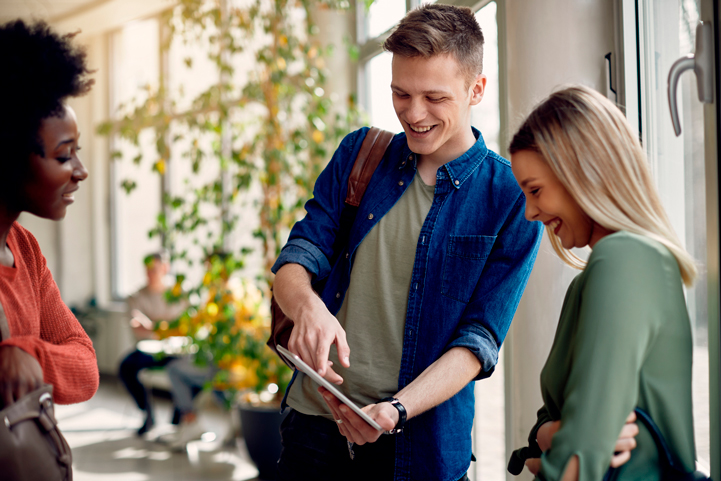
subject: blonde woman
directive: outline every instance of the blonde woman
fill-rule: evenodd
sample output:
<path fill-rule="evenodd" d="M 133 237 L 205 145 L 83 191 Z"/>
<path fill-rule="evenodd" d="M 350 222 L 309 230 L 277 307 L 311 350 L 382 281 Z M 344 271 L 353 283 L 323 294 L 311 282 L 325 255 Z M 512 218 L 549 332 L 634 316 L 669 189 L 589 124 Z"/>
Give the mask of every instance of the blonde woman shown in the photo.
<path fill-rule="evenodd" d="M 526 197 L 526 219 L 543 222 L 555 251 L 567 263 L 582 270 L 568 288 L 552 349 L 541 374 L 543 404 L 523 455 L 539 455 L 525 462 L 538 479 L 560 479 L 601 480 L 607 472 L 616 450 L 616 441 L 629 413 L 638 407 L 647 412 L 662 432 L 676 463 L 693 472 L 695 459 L 691 391 L 692 335 L 682 285 L 691 285 L 696 275 L 695 263 L 681 245 L 658 198 L 641 145 L 620 110 L 600 94 L 586 87 L 570 87 L 551 95 L 532 112 L 513 139 L 510 148 L 513 172 Z M 661 479 L 661 467 L 656 445 L 645 426 L 639 424 L 636 449 L 632 450 L 629 461 L 612 472 L 612 479 Z M 592 247 L 587 263 L 570 253 L 570 248 Z"/>

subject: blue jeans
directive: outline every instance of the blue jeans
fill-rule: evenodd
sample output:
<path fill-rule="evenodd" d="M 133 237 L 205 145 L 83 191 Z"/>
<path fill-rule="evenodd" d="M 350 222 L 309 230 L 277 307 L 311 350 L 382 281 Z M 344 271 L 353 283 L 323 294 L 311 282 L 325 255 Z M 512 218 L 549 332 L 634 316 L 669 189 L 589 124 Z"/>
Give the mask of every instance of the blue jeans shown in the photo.
<path fill-rule="evenodd" d="M 139 381 L 138 376 L 139 371 L 146 368 L 152 368 L 163 367 L 171 361 L 175 359 L 174 357 L 166 357 L 162 359 L 156 359 L 151 355 L 138 350 L 135 350 L 123 359 L 119 368 L 119 376 L 124 385 L 135 401 L 139 409 L 146 411 L 152 418 L 152 407 L 149 402 L 147 388 Z"/>
<path fill-rule="evenodd" d="M 351 481 L 363 481 L 372 480 L 376 481 L 393 480 L 395 461 L 395 435 L 383 435 L 374 443 L 353 446 L 354 458 L 351 458 L 346 438 L 341 435 L 335 423 L 323 417 L 306 415 L 292 409 L 281 424 L 281 435 L 282 449 L 278 465 L 278 481 L 336 481 L 340 479 Z M 468 481 L 465 474 L 459 481 Z"/>
<path fill-rule="evenodd" d="M 173 402 L 182 415 L 194 412 L 193 399 L 198 390 L 202 389 L 205 383 L 209 381 L 214 376 L 215 372 L 213 368 L 196 366 L 190 359 L 186 358 L 175 359 L 166 366 L 166 370 L 171 383 L 171 393 Z"/>

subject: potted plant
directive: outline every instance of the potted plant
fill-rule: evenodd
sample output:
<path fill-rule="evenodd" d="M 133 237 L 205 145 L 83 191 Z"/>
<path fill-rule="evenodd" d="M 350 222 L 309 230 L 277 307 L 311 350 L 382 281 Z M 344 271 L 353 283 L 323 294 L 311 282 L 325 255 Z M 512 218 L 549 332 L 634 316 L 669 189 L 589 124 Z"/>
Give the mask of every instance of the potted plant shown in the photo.
<path fill-rule="evenodd" d="M 320 40 L 314 16 L 325 9 L 351 9 L 352 2 L 345 0 L 293 0 L 233 2 L 226 0 L 180 0 L 161 19 L 161 50 L 167 55 L 173 46 L 191 45 L 194 51 L 203 51 L 214 68 L 212 85 L 189 100 L 184 97 L 183 72 L 177 72 L 181 83 L 175 91 L 161 69 L 157 88 L 146 87 L 138 97 L 145 100 L 123 104 L 116 120 L 103 123 L 98 132 L 114 137 L 114 145 L 128 147 L 111 153 L 113 161 L 130 160 L 138 164 L 147 156 L 164 186 L 170 185 L 172 165 L 182 162 L 190 166 L 187 176 L 163 191 L 162 206 L 149 236 L 159 236 L 178 273 L 172 296 L 181 296 L 184 290 L 191 306 L 177 322 L 161 325 L 161 334 L 190 335 L 199 362 L 212 363 L 219 369 L 211 385 L 223 391 L 229 404 L 240 398 L 244 404 L 279 404 L 291 372 L 265 345 L 269 328 L 268 299 L 273 276 L 270 270 L 293 223 L 303 214 L 303 203 L 310 197 L 316 178 L 343 136 L 363 122 L 354 97 L 336 98 L 328 90 L 329 71 L 326 60 L 334 49 Z M 246 255 L 257 256 L 260 266 L 257 281 L 235 279 Z M 152 132 L 154 149 L 140 149 L 140 132 Z M 237 256 L 210 256 L 200 277 L 197 267 L 212 252 L 232 250 Z M 248 225 L 253 225 L 253 244 L 237 245 Z M 118 179 L 128 195 L 134 195 L 134 179 Z M 195 68 L 192 56 L 183 59 L 188 70 Z"/>
<path fill-rule="evenodd" d="M 273 479 L 280 450 L 279 428 L 283 417 L 280 412 L 280 402 L 293 373 L 266 344 L 270 329 L 270 313 L 267 293 L 261 288 L 265 285 L 237 276 L 241 261 L 232 255 L 215 252 L 206 258 L 206 270 L 201 285 L 184 294 L 171 290 L 171 298 L 180 295 L 200 302 L 190 305 L 179 319 L 159 325 L 158 332 L 161 338 L 170 335 L 185 335 L 191 338 L 190 352 L 194 353 L 196 363 L 202 366 L 212 365 L 217 371 L 206 387 L 222 392 L 228 408 L 239 410 L 243 434 L 249 454 L 259 470 L 261 479 Z"/>

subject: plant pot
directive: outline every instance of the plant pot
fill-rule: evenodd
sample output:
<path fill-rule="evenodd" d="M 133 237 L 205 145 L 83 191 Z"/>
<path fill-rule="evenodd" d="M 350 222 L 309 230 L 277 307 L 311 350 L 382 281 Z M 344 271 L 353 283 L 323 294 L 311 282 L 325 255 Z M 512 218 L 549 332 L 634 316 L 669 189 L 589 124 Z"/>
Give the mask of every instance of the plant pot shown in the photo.
<path fill-rule="evenodd" d="M 259 479 L 264 480 L 275 480 L 277 476 L 277 463 L 281 450 L 280 426 L 289 410 L 281 414 L 278 407 L 261 407 L 239 404 L 238 408 L 240 415 L 242 433 L 251 459 L 259 471 Z"/>

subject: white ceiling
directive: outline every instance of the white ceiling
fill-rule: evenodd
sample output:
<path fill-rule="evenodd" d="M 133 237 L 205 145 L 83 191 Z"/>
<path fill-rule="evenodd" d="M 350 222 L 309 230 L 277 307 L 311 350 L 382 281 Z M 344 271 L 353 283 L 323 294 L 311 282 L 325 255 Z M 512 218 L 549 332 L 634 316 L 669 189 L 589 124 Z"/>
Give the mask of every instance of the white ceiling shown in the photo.
<path fill-rule="evenodd" d="M 0 21 L 5 21 L 20 17 L 25 18 L 42 18 L 51 21 L 64 17 L 78 11 L 90 8 L 99 3 L 105 3 L 110 0 L 0 0 Z"/>
<path fill-rule="evenodd" d="M 82 30 L 83 35 L 91 35 L 103 32 L 120 26 L 124 23 L 158 14 L 162 10 L 172 7 L 176 0 L 0 0 L 0 24 L 17 18 L 30 19 L 43 19 L 47 21 L 60 31 L 73 31 Z"/>

